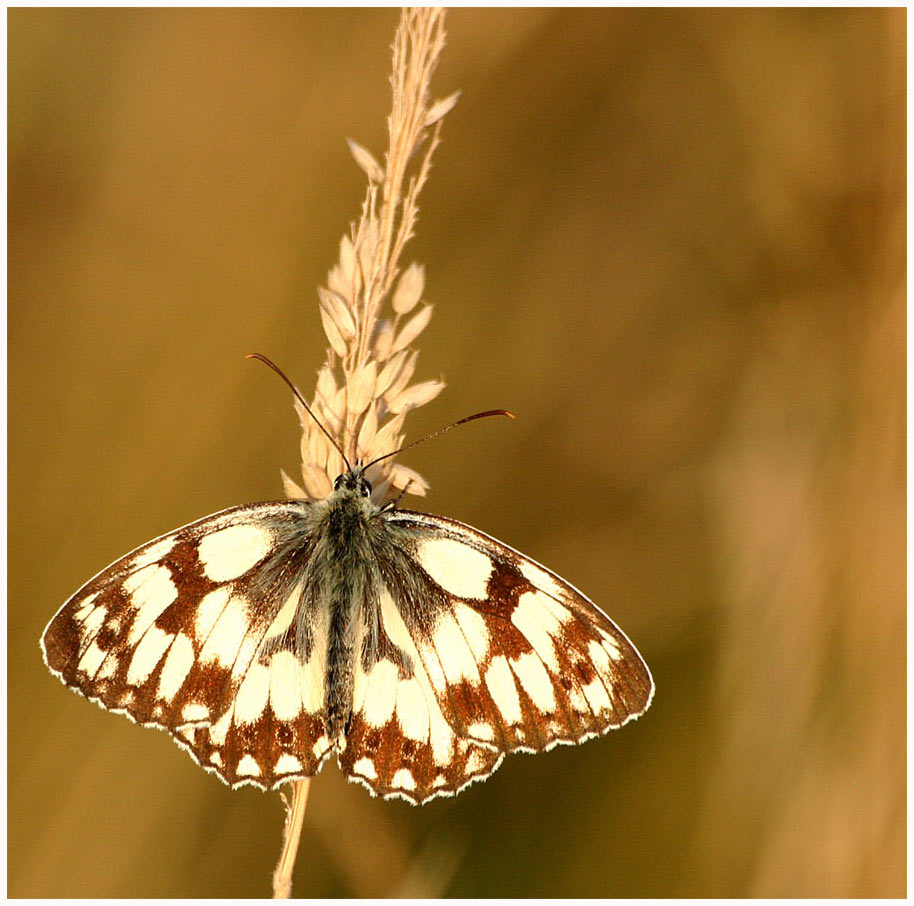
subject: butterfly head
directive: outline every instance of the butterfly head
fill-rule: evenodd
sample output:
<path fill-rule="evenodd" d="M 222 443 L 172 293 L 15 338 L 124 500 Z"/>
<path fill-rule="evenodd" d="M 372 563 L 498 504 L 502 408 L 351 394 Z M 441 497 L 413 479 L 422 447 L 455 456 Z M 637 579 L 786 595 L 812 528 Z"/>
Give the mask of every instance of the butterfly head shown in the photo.
<path fill-rule="evenodd" d="M 364 467 L 357 466 L 338 476 L 334 482 L 334 492 L 349 492 L 349 496 L 370 498 L 372 491 L 372 486 L 368 480 L 364 477 Z"/>

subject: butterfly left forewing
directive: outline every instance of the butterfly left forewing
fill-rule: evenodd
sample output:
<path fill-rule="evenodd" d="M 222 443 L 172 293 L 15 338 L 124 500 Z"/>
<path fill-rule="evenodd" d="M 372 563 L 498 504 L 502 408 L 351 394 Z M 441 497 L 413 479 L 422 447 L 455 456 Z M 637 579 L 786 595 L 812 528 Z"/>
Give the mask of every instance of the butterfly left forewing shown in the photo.
<path fill-rule="evenodd" d="M 296 623 L 308 553 L 306 504 L 282 501 L 238 507 L 210 516 L 149 542 L 106 568 L 69 599 L 50 622 L 41 640 L 47 665 L 65 684 L 107 708 L 145 725 L 163 728 L 203 766 L 234 785 L 246 782 L 268 787 L 287 779 L 314 774 L 330 748 L 322 720 L 325 648 L 319 634 L 326 631 L 326 616 L 318 609 L 311 616 L 311 640 L 301 638 Z"/>

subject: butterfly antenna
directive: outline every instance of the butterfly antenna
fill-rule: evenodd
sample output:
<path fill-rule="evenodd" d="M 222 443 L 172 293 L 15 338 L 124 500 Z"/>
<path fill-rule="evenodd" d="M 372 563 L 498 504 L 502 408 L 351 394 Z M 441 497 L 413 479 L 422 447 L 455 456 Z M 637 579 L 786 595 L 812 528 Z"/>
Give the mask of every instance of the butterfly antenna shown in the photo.
<path fill-rule="evenodd" d="M 494 416 L 506 416 L 513 419 L 516 417 L 510 411 L 501 409 L 480 412 L 463 418 L 422 438 L 416 440 L 398 449 L 377 458 L 368 463 L 363 467 L 366 469 L 376 463 L 393 456 L 410 448 L 440 435 L 458 426 L 477 419 Z"/>
<path fill-rule="evenodd" d="M 298 389 L 284 372 L 266 356 L 258 353 L 246 354 L 246 358 L 259 360 L 265 364 L 281 377 L 290 388 L 295 396 L 320 429 L 338 451 L 346 465 L 348 472 L 352 468 L 340 445 L 313 412 Z"/>

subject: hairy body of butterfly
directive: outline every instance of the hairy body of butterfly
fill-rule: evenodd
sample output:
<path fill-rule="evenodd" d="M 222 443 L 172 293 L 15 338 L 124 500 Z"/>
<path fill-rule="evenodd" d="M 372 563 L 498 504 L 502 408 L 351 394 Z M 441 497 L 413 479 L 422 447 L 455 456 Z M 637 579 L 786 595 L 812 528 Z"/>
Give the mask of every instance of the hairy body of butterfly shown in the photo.
<path fill-rule="evenodd" d="M 150 542 L 105 569 L 68 600 L 47 626 L 42 641 L 46 664 L 66 685 L 144 725 L 162 727 L 204 767 L 234 787 L 248 782 L 266 789 L 314 775 L 333 752 L 345 774 L 380 795 L 420 803 L 439 795 L 450 795 L 497 769 L 505 753 L 543 751 L 561 743 L 578 743 L 638 717 L 649 705 L 654 689 L 648 669 L 625 635 L 583 595 L 554 574 L 490 537 L 453 520 L 374 504 L 361 466 L 338 477 L 332 495 L 320 502 L 287 501 L 247 505 L 220 512 Z"/>

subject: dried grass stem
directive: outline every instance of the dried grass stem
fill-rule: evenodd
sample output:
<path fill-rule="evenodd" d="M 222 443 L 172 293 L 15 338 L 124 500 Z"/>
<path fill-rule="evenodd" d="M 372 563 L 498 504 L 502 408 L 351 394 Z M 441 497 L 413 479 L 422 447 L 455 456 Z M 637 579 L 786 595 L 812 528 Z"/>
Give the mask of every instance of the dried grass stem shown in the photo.
<path fill-rule="evenodd" d="M 283 845 L 280 857 L 273 875 L 273 898 L 278 899 L 290 898 L 292 887 L 292 876 L 300 840 L 301 830 L 306 810 L 310 779 L 292 782 L 292 797 L 291 802 L 282 796 L 286 807 L 286 818 L 284 826 Z"/>

